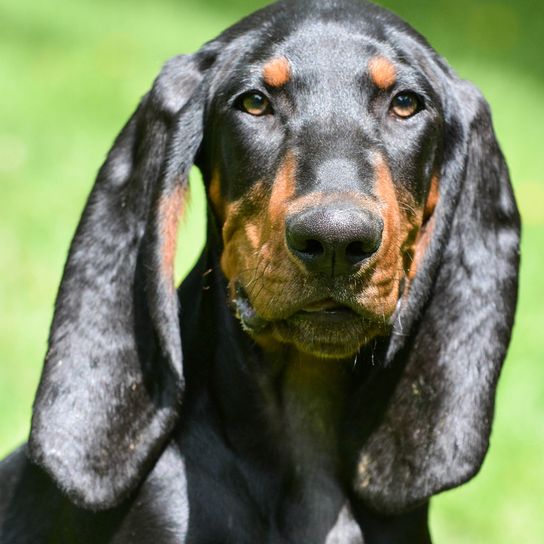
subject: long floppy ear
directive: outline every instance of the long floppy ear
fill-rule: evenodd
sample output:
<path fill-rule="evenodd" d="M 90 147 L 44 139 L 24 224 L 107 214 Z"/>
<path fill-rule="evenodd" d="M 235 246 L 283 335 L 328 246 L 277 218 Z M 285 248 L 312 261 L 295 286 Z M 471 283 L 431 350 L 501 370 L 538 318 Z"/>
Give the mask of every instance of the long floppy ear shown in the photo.
<path fill-rule="evenodd" d="M 48 472 L 77 505 L 93 509 L 108 508 L 118 503 L 136 486 L 164 445 L 175 422 L 184 387 L 177 300 L 173 277 L 173 265 L 177 220 L 182 210 L 189 171 L 202 139 L 204 70 L 213 62 L 211 49 L 194 55 L 176 57 L 166 64 L 154 84 L 116 140 L 96 180 L 72 243 L 56 303 L 46 359 L 34 406 L 30 443 L 31 458 Z"/>
<path fill-rule="evenodd" d="M 388 514 L 401 512 L 427 500 L 431 495 L 467 481 L 479 470 L 488 447 L 494 408 L 494 394 L 501 366 L 509 343 L 517 298 L 520 223 L 506 165 L 493 132 L 488 105 L 473 86 L 451 76 L 449 114 L 445 121 L 443 163 L 440 179 L 439 200 L 430 226 L 433 230 L 430 243 L 397 320 L 387 351 L 385 367 L 374 369 L 363 387 L 357 411 L 365 422 L 359 440 L 365 444 L 357 457 L 356 492 L 371 508 Z"/>

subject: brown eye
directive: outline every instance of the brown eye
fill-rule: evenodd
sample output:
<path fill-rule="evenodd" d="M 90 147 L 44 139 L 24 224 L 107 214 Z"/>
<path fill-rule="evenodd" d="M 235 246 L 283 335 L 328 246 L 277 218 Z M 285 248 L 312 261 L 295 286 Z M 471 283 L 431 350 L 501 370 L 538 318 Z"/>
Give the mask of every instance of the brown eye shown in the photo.
<path fill-rule="evenodd" d="M 262 94 L 258 92 L 251 92 L 242 96 L 240 102 L 240 108 L 245 112 L 250 114 L 254 116 L 260 116 L 266 114 L 271 113 L 271 109 L 269 100 Z"/>
<path fill-rule="evenodd" d="M 416 94 L 409 92 L 404 92 L 398 94 L 393 98 L 390 109 L 397 116 L 401 118 L 409 118 L 418 112 L 421 108 L 421 104 L 420 100 Z"/>

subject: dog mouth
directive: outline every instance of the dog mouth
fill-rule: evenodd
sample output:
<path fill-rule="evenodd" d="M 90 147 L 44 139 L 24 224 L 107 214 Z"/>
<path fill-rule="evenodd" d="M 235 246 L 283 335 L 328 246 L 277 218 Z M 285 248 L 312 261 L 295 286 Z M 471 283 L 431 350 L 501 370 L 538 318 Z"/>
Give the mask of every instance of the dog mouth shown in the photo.
<path fill-rule="evenodd" d="M 236 316 L 240 321 L 244 329 L 247 332 L 258 335 L 265 333 L 270 329 L 272 322 L 259 316 L 252 305 L 246 292 L 241 284 L 237 283 L 236 288 L 236 296 L 233 302 Z"/>
<path fill-rule="evenodd" d="M 360 319 L 361 315 L 356 312 L 349 306 L 340 303 L 331 298 L 326 298 L 305 306 L 294 315 L 304 320 L 326 323 L 340 323 L 356 319 Z"/>
<path fill-rule="evenodd" d="M 362 315 L 346 304 L 339 302 L 331 297 L 327 297 L 319 300 L 305 304 L 300 310 L 296 311 L 290 316 L 286 317 L 281 321 L 292 319 L 301 319 L 313 322 L 327 324 L 340 323 L 355 319 L 361 319 Z M 240 319 L 244 328 L 255 333 L 261 333 L 266 331 L 275 320 L 269 320 L 259 316 L 252 304 L 245 290 L 239 282 L 236 286 L 236 296 L 233 303 L 237 317 Z"/>
<path fill-rule="evenodd" d="M 287 316 L 276 319 L 265 319 L 257 313 L 243 287 L 237 283 L 233 305 L 237 317 L 240 321 L 243 329 L 252 337 L 270 336 L 283 344 L 292 344 L 302 351 L 322 357 L 342 358 L 352 356 L 365 344 L 378 334 L 383 334 L 385 322 L 376 323 L 376 320 L 365 314 L 363 309 L 359 310 L 349 304 L 330 296 L 304 303 Z"/>

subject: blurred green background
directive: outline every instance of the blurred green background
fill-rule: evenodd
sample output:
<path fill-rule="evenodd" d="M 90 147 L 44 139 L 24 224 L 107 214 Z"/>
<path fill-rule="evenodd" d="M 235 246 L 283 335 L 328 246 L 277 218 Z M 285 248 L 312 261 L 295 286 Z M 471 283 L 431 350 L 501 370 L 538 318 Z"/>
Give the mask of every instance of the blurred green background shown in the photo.
<path fill-rule="evenodd" d="M 68 245 L 95 173 L 116 134 L 154 78 L 164 60 L 177 53 L 190 52 L 247 13 L 266 3 L 243 0 L 64 0 L 0 0 L 0 314 L 0 457 L 25 440 L 28 431 L 32 399 L 39 377 L 53 303 Z M 541 149 L 544 123 L 544 64 L 543 60 L 544 4 L 541 0 L 476 1 L 462 0 L 385 0 L 381 2 L 401 15 L 422 32 L 462 75 L 478 84 L 492 105 L 497 133 L 508 160 L 524 222 L 520 302 L 513 342 L 499 388 L 496 418 L 490 451 L 480 475 L 468 485 L 438 497 L 432 504 L 431 525 L 436 543 L 544 543 L 544 333 L 540 332 L 544 324 L 544 153 Z M 184 251 L 178 263 L 179 275 L 191 265 L 202 242 L 203 198 L 196 177 L 190 217 L 182 233 Z"/>

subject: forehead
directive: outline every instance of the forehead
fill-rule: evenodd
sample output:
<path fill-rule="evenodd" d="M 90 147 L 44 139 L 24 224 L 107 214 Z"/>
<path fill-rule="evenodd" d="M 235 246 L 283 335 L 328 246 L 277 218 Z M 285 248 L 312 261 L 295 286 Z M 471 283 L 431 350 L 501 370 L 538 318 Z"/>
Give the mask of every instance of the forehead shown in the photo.
<path fill-rule="evenodd" d="M 281 83 L 285 80 L 293 83 L 292 92 L 307 94 L 326 93 L 320 95 L 322 100 L 338 91 L 345 95 L 350 89 L 358 94 L 361 89 L 374 82 L 380 88 L 390 88 L 394 82 L 419 90 L 432 92 L 425 70 L 421 69 L 423 55 L 414 55 L 414 49 L 421 45 L 404 33 L 402 29 L 382 23 L 377 24 L 375 19 L 368 20 L 357 18 L 352 21 L 344 20 L 308 19 L 290 26 L 280 25 L 274 28 L 274 38 L 258 42 L 239 58 L 236 69 L 222 82 L 234 91 L 263 83 L 268 84 L 266 69 L 272 60 L 288 59 L 288 79 L 281 68 L 279 74 L 274 68 L 271 81 Z M 373 69 L 382 72 L 382 84 L 374 78 L 368 79 Z M 376 66 L 377 58 L 382 62 Z M 235 72 L 240 77 L 232 77 Z M 270 87 L 283 87 L 275 84 Z"/>
<path fill-rule="evenodd" d="M 285 55 L 295 66 L 300 75 L 318 74 L 322 77 L 327 75 L 332 79 L 349 76 L 356 77 L 364 72 L 368 60 L 374 56 L 381 55 L 391 58 L 396 56 L 394 49 L 387 43 L 376 38 L 368 25 L 361 24 L 353 26 L 344 22 L 326 21 L 307 21 L 305 24 L 285 38 L 281 43 L 269 51 L 269 55 Z"/>

